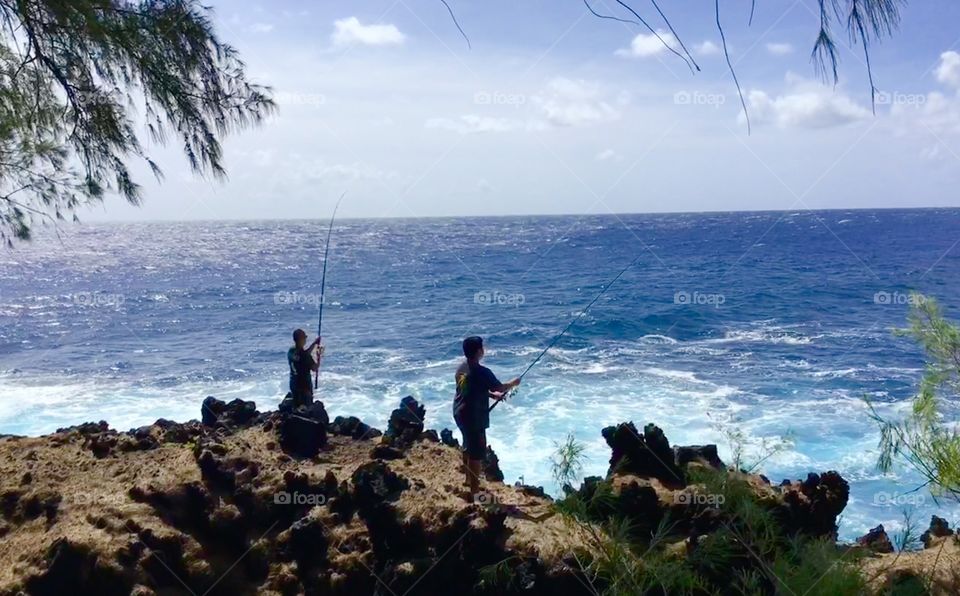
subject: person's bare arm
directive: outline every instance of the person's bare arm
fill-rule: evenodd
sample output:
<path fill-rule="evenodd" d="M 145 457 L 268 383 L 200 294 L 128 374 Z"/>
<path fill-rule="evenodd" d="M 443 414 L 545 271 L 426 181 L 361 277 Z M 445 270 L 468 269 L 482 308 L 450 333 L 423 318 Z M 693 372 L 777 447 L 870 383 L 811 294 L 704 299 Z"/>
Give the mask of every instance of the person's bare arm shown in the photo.
<path fill-rule="evenodd" d="M 509 391 L 520 385 L 520 377 L 500 385 L 490 390 L 490 396 L 497 400 L 505 399 Z"/>

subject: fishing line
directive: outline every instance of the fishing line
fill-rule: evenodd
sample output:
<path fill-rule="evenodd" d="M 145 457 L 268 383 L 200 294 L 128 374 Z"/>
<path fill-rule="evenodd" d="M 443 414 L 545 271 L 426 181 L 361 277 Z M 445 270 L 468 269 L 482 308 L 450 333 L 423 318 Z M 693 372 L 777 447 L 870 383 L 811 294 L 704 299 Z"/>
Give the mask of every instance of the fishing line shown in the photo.
<path fill-rule="evenodd" d="M 518 378 L 522 380 L 525 375 L 536 365 L 549 350 L 556 345 L 559 341 L 589 310 L 620 278 L 625 273 L 641 258 L 639 256 L 634 259 L 622 270 L 617 275 L 614 279 L 610 281 L 592 301 L 559 333 L 524 371 Z M 509 395 L 502 400 L 495 401 L 493 405 L 488 408 L 488 411 L 492 411 L 500 402 L 505 400 Z"/>
<path fill-rule="evenodd" d="M 325 282 L 327 270 L 327 262 L 333 225 L 340 204 L 346 194 L 345 190 L 339 198 L 336 204 L 329 224 L 324 253 L 320 302 L 319 307 L 318 328 L 317 337 L 322 338 L 322 328 L 323 308 L 325 300 Z M 319 378 L 319 366 L 315 374 L 314 390 L 318 388 Z"/>

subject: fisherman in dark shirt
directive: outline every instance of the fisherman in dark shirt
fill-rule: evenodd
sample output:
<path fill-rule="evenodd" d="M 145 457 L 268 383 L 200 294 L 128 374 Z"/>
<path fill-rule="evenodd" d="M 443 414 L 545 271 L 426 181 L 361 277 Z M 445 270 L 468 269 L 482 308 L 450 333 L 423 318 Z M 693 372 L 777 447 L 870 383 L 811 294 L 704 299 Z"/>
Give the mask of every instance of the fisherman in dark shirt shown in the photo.
<path fill-rule="evenodd" d="M 288 350 L 287 356 L 290 375 L 289 388 L 294 401 L 294 406 L 309 405 L 313 403 L 313 381 L 312 374 L 318 370 L 323 353 L 322 338 L 318 337 L 309 347 L 305 348 L 307 333 L 300 328 L 293 332 L 294 346 Z M 316 348 L 316 357 L 312 354 Z"/>
<path fill-rule="evenodd" d="M 489 426 L 489 415 L 490 399 L 500 400 L 505 399 L 507 393 L 521 383 L 519 377 L 505 384 L 500 382 L 490 369 L 479 363 L 484 354 L 483 339 L 475 335 L 463 340 L 463 350 L 466 360 L 456 372 L 457 392 L 454 402 L 454 417 L 463 438 L 464 462 L 466 481 L 470 488 L 470 500 L 474 499 L 479 492 L 479 481 L 482 470 L 482 463 L 486 456 L 486 430 Z"/>

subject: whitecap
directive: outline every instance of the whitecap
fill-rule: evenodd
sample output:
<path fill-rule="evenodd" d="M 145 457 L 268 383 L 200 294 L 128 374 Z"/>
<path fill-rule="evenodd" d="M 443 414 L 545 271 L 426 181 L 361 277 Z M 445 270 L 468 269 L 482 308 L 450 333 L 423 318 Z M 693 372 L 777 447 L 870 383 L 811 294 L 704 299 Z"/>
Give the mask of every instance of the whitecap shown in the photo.
<path fill-rule="evenodd" d="M 641 370 L 642 373 L 660 377 L 697 383 L 709 384 L 709 382 L 698 379 L 694 373 L 687 371 L 665 369 L 654 367 L 650 367 Z"/>
<path fill-rule="evenodd" d="M 676 344 L 679 342 L 675 339 L 667 336 L 656 334 L 643 335 L 639 340 L 646 343 L 661 344 Z"/>

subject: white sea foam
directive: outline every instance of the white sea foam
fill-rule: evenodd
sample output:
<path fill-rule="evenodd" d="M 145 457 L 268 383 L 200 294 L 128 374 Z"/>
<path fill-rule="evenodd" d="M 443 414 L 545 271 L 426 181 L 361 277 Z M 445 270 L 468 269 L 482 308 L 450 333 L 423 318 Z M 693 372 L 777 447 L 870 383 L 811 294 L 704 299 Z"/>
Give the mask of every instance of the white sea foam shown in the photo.
<path fill-rule="evenodd" d="M 694 383 L 710 384 L 708 382 L 698 379 L 694 373 L 688 371 L 665 369 L 653 367 L 649 367 L 642 370 L 643 373 L 654 376 Z"/>
<path fill-rule="evenodd" d="M 827 370 L 819 371 L 812 373 L 812 376 L 818 378 L 836 378 L 857 376 L 858 369 L 852 368 L 845 368 L 847 369 Z"/>
<path fill-rule="evenodd" d="M 650 335 L 645 335 L 639 338 L 640 342 L 655 344 L 676 344 L 679 342 L 675 339 L 667 336 L 656 334 L 648 334 Z"/>
<path fill-rule="evenodd" d="M 823 337 L 822 335 L 810 336 L 801 335 L 780 331 L 764 329 L 758 330 L 743 330 L 729 331 L 725 333 L 724 337 L 700 340 L 707 343 L 756 342 L 774 344 L 801 345 L 811 344 L 816 339 Z"/>

